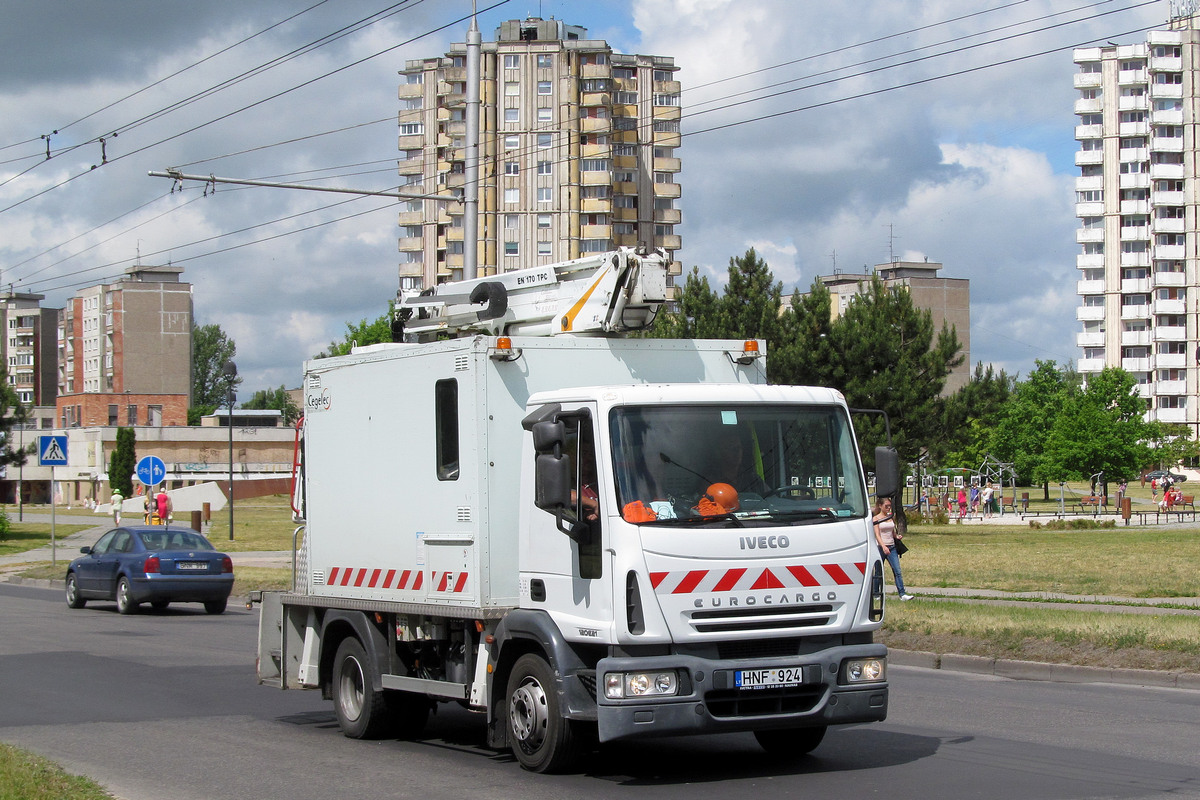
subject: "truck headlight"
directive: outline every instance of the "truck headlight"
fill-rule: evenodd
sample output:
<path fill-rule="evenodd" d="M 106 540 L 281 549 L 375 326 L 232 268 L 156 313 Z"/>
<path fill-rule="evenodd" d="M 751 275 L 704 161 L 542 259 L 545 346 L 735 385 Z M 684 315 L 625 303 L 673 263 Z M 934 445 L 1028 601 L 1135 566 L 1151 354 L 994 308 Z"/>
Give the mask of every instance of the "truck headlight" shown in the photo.
<path fill-rule="evenodd" d="M 865 659 L 851 659 L 844 662 L 842 672 L 845 684 L 852 684 L 882 682 L 886 680 L 886 661 L 881 658 L 869 658 Z"/>
<path fill-rule="evenodd" d="M 605 673 L 604 688 L 606 698 L 614 700 L 653 696 L 672 696 L 678 693 L 678 675 L 673 671 L 659 672 L 611 673 Z"/>

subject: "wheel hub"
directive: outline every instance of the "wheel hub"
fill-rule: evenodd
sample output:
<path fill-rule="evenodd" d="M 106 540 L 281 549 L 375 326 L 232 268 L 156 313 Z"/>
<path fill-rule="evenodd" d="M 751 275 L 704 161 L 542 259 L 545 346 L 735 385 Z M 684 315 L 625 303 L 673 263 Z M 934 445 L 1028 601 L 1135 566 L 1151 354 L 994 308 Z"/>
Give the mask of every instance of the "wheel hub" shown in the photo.
<path fill-rule="evenodd" d="M 524 748 L 536 749 L 540 745 L 548 725 L 547 702 L 545 692 L 539 683 L 533 680 L 527 680 L 515 690 L 510 700 L 510 723 L 514 735 Z"/>

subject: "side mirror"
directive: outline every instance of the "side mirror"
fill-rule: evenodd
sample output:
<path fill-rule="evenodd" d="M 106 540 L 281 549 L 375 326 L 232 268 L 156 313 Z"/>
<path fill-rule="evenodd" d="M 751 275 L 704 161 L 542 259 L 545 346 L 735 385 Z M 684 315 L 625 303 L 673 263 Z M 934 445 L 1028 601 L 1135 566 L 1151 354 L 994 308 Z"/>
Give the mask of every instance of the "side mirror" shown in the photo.
<path fill-rule="evenodd" d="M 532 426 L 533 446 L 536 453 L 546 453 L 553 450 L 557 446 L 561 446 L 565 438 L 565 424 L 560 420 L 546 420 L 537 422 Z"/>
<path fill-rule="evenodd" d="M 876 447 L 875 455 L 876 497 L 895 497 L 898 493 L 900 487 L 899 472 L 899 456 L 894 447 Z"/>
<path fill-rule="evenodd" d="M 91 553 L 93 549 L 89 546 L 84 546 L 80 548 L 80 553 L 86 555 Z"/>
<path fill-rule="evenodd" d="M 540 509 L 554 511 L 571 506 L 570 494 L 572 485 L 570 463 L 567 458 L 550 454 L 541 454 L 536 457 L 535 468 L 534 505 Z"/>

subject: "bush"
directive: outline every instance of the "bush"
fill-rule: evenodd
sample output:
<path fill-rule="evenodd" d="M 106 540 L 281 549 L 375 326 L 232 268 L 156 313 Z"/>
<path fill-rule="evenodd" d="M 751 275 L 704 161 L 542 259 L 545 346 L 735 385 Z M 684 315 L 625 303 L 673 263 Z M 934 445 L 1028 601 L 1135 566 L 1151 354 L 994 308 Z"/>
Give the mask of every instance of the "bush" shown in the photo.
<path fill-rule="evenodd" d="M 8 539 L 11 531 L 11 523 L 9 517 L 4 509 L 0 509 L 0 541 L 4 541 Z"/>
<path fill-rule="evenodd" d="M 907 512 L 908 525 L 915 525 L 926 524 L 935 525 L 944 525 L 949 524 L 949 518 L 945 509 L 939 505 L 935 505 L 925 513 L 915 510 Z"/>
<path fill-rule="evenodd" d="M 1116 520 L 1099 520 L 1078 518 L 1066 520 L 1052 520 L 1042 523 L 1036 520 L 1031 520 L 1029 524 L 1032 529 L 1039 530 L 1074 530 L 1107 529 L 1116 528 Z"/>

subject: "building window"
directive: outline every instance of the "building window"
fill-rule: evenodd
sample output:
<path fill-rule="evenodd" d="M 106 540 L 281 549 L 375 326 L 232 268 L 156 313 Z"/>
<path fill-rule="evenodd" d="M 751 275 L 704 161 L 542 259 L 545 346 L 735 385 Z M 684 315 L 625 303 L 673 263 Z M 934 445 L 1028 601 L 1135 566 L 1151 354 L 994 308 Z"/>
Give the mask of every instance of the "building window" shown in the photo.
<path fill-rule="evenodd" d="M 581 159 L 581 171 L 596 171 L 605 172 L 610 171 L 611 163 L 608 159 L 585 159 Z"/>
<path fill-rule="evenodd" d="M 537 109 L 537 119 L 538 123 L 551 123 L 553 120 L 553 110 L 549 107 Z"/>
<path fill-rule="evenodd" d="M 505 69 L 518 69 L 520 66 L 520 55 L 512 54 L 506 54 L 503 58 Z"/>
<path fill-rule="evenodd" d="M 549 229 L 551 226 L 551 214 L 537 214 L 537 227 L 540 229 Z"/>
<path fill-rule="evenodd" d="M 538 256 L 552 256 L 552 244 L 549 242 L 538 242 Z"/>
<path fill-rule="evenodd" d="M 505 96 L 514 97 L 520 95 L 520 83 L 515 81 L 510 81 L 504 83 L 504 90 Z"/>
<path fill-rule="evenodd" d="M 552 68 L 553 64 L 553 57 L 549 54 L 537 54 L 536 59 L 536 64 L 537 68 L 542 69 Z"/>
<path fill-rule="evenodd" d="M 504 257 L 514 257 L 519 256 L 519 243 L 515 241 L 506 241 L 504 244 Z"/>
<path fill-rule="evenodd" d="M 424 127 L 423 123 L 418 122 L 414 123 L 401 123 L 399 127 L 400 129 L 400 135 L 406 136 L 409 135 L 422 135 Z"/>
<path fill-rule="evenodd" d="M 553 202 L 553 187 L 541 187 L 537 189 L 537 203 L 549 203 Z"/>
<path fill-rule="evenodd" d="M 549 133 L 539 133 L 537 136 L 537 147 L 540 149 L 545 149 L 553 147 L 553 134 Z"/>
<path fill-rule="evenodd" d="M 504 202 L 506 203 L 515 204 L 520 202 L 520 188 L 506 188 L 504 191 Z"/>
<path fill-rule="evenodd" d="M 119 406 L 116 404 L 110 404 L 108 407 L 108 426 L 115 426 L 119 425 Z"/>
<path fill-rule="evenodd" d="M 138 423 L 138 410 L 136 405 L 131 404 L 127 406 L 127 424 L 131 426 L 136 426 Z"/>
<path fill-rule="evenodd" d="M 518 176 L 520 173 L 519 162 L 515 161 L 507 161 L 505 164 L 504 174 L 510 176 Z"/>
<path fill-rule="evenodd" d="M 504 147 L 506 150 L 517 149 L 520 147 L 520 136 L 513 134 L 504 136 Z"/>
<path fill-rule="evenodd" d="M 583 239 L 580 243 L 581 252 L 588 253 L 605 252 L 613 249 L 611 239 Z"/>
<path fill-rule="evenodd" d="M 1153 82 L 1157 85 L 1181 85 L 1183 82 L 1183 77 L 1181 72 L 1155 72 Z"/>
<path fill-rule="evenodd" d="M 152 427 L 162 427 L 162 405 L 148 405 L 147 410 L 147 424 Z"/>
<path fill-rule="evenodd" d="M 552 175 L 552 163 L 546 159 L 542 161 L 538 161 L 537 166 L 537 175 Z"/>
<path fill-rule="evenodd" d="M 519 226 L 519 215 L 515 214 L 506 214 L 504 217 L 504 225 L 505 229 L 517 229 Z"/>
<path fill-rule="evenodd" d="M 680 96 L 677 94 L 655 94 L 653 97 L 653 104 L 656 106 L 680 106 Z"/>
<path fill-rule="evenodd" d="M 1101 66 L 1100 62 L 1091 61 L 1093 62 L 1086 62 L 1080 63 L 1080 73 L 1099 73 L 1101 70 Z"/>
<path fill-rule="evenodd" d="M 552 94 L 552 81 L 539 81 L 537 84 L 537 95 L 548 95 Z"/>
<path fill-rule="evenodd" d="M 1124 111 L 1119 114 L 1119 121 L 1122 123 L 1138 123 L 1146 121 L 1146 111 L 1136 110 L 1138 111 Z M 1088 115 L 1099 118 L 1092 124 L 1101 125 L 1100 115 Z"/>
<path fill-rule="evenodd" d="M 1187 408 L 1187 396 L 1182 396 L 1161 395 L 1157 397 L 1157 403 L 1159 408 L 1168 408 L 1183 409 Z"/>
<path fill-rule="evenodd" d="M 635 91 L 616 91 L 614 102 L 621 105 L 634 105 L 638 103 L 638 93 Z"/>
<path fill-rule="evenodd" d="M 506 108 L 504 111 L 504 119 L 505 123 L 519 123 L 520 117 L 518 108 Z"/>

